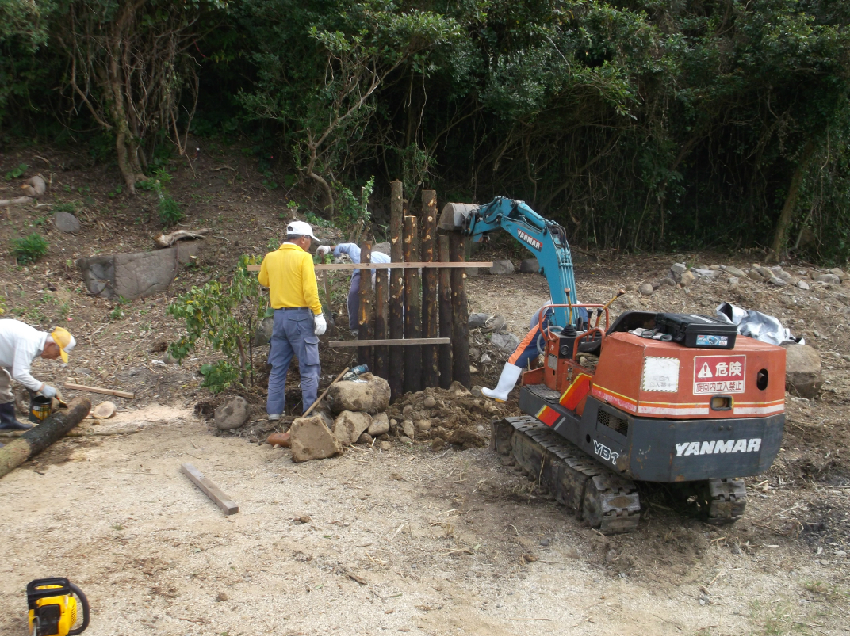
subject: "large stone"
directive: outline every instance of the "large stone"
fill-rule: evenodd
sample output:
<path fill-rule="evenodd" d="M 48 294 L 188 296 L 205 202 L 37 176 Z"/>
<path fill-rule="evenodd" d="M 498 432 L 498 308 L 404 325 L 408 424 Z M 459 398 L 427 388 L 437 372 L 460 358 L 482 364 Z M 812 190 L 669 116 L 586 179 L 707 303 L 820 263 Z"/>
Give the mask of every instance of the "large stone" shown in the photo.
<path fill-rule="evenodd" d="M 680 277 L 679 282 L 684 288 L 690 285 L 694 282 L 696 278 L 694 274 L 689 271 L 684 271 Z"/>
<path fill-rule="evenodd" d="M 768 283 L 778 286 L 784 286 L 788 284 L 788 281 L 778 276 L 773 276 L 768 279 Z"/>
<path fill-rule="evenodd" d="M 78 232 L 81 228 L 81 225 L 78 219 L 73 214 L 66 212 L 56 212 L 54 215 L 54 224 L 58 230 L 68 233 Z"/>
<path fill-rule="evenodd" d="M 247 401 L 240 396 L 236 396 L 217 408 L 214 414 L 214 422 L 216 427 L 221 430 L 235 429 L 241 426 L 248 420 L 249 414 Z"/>
<path fill-rule="evenodd" d="M 814 281 L 830 284 L 840 284 L 841 281 L 839 277 L 834 274 L 830 273 L 825 273 L 821 274 L 816 274 Z"/>
<path fill-rule="evenodd" d="M 519 339 L 515 335 L 508 333 L 493 333 L 491 339 L 491 343 L 495 346 L 506 351 L 513 352 L 520 343 Z"/>
<path fill-rule="evenodd" d="M 386 410 L 389 405 L 390 393 L 389 383 L 384 379 L 370 374 L 365 374 L 360 378 L 366 381 L 342 381 L 332 385 L 328 391 L 327 399 L 331 410 L 336 414 L 346 410 L 353 411 L 359 411 L 371 414 L 375 414 Z"/>
<path fill-rule="evenodd" d="M 468 322 L 468 326 L 470 329 L 479 328 L 483 327 L 491 316 L 491 315 L 483 313 L 473 313 L 469 315 Z"/>
<path fill-rule="evenodd" d="M 653 285 L 649 283 L 644 283 L 639 286 L 638 292 L 643 296 L 651 296 L 654 291 Z"/>
<path fill-rule="evenodd" d="M 367 413 L 350 411 L 341 411 L 334 423 L 334 434 L 342 445 L 348 446 L 356 442 L 363 432 L 367 431 L 372 422 L 371 416 Z"/>
<path fill-rule="evenodd" d="M 415 427 L 413 421 L 409 420 L 403 420 L 402 427 L 404 435 L 405 436 L 411 439 L 415 439 Z"/>
<path fill-rule="evenodd" d="M 786 389 L 791 392 L 802 397 L 811 398 L 815 397 L 823 384 L 820 355 L 815 349 L 808 345 L 785 345 L 786 353 Z"/>
<path fill-rule="evenodd" d="M 842 282 L 847 278 L 847 274 L 842 270 L 839 268 L 834 268 L 829 270 L 829 274 L 830 273 L 838 277 Z"/>
<path fill-rule="evenodd" d="M 538 258 L 531 258 L 522 260 L 520 264 L 519 271 L 521 273 L 537 273 L 540 268 Z"/>
<path fill-rule="evenodd" d="M 810 288 L 809 284 L 802 280 L 798 280 L 796 284 L 796 286 L 800 289 L 805 290 L 809 290 Z"/>
<path fill-rule="evenodd" d="M 87 289 L 91 294 L 107 298 L 123 297 L 128 300 L 147 296 L 166 290 L 178 272 L 180 264 L 188 262 L 199 251 L 200 241 L 182 242 L 170 248 L 149 252 L 90 257 L 78 259 L 76 264 L 82 272 Z"/>
<path fill-rule="evenodd" d="M 390 423 L 388 415 L 385 413 L 378 413 L 373 419 L 371 424 L 369 425 L 368 432 L 372 437 L 378 437 L 381 435 L 389 433 L 390 429 Z"/>
<path fill-rule="evenodd" d="M 498 314 L 493 316 L 489 317 L 487 321 L 484 326 L 484 331 L 501 332 L 505 329 L 507 323 L 506 318 Z"/>
<path fill-rule="evenodd" d="M 704 277 L 713 278 L 719 274 L 718 270 L 708 269 L 692 269 L 691 271 L 695 274 Z"/>
<path fill-rule="evenodd" d="M 489 270 L 489 273 L 495 275 L 507 275 L 516 273 L 513 263 L 509 260 L 495 260 Z"/>
<path fill-rule="evenodd" d="M 263 346 L 269 344 L 273 334 L 274 321 L 274 317 L 266 317 L 258 324 L 255 330 L 253 341 L 253 346 Z"/>
<path fill-rule="evenodd" d="M 312 417 L 295 419 L 290 429 L 290 439 L 293 461 L 298 462 L 313 460 L 325 459 L 342 453 L 342 447 L 336 437 L 326 426 L 321 415 Z"/>
<path fill-rule="evenodd" d="M 675 263 L 671 268 L 671 272 L 673 279 L 679 282 L 683 273 L 687 271 L 687 266 L 683 263 Z"/>
<path fill-rule="evenodd" d="M 725 272 L 731 276 L 739 278 L 743 278 L 746 277 L 746 273 L 742 270 L 736 267 L 732 266 L 727 266 Z"/>

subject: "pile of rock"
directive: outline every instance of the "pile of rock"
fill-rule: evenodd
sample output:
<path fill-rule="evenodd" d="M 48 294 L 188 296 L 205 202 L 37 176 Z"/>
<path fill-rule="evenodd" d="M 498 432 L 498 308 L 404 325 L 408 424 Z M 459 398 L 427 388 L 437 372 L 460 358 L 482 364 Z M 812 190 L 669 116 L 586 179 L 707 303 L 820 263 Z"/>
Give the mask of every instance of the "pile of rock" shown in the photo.
<path fill-rule="evenodd" d="M 290 439 L 293 461 L 300 462 L 315 459 L 324 459 L 340 454 L 344 447 L 357 443 L 371 444 L 377 440 L 383 450 L 389 450 L 390 421 L 385 411 L 389 405 L 390 395 L 389 383 L 384 379 L 367 372 L 355 380 L 339 382 L 331 386 L 321 404 L 315 409 L 312 417 L 295 419 L 290 430 Z"/>
<path fill-rule="evenodd" d="M 644 296 L 650 296 L 661 287 L 666 285 L 685 288 L 700 280 L 708 282 L 723 282 L 732 287 L 738 286 L 743 279 L 747 279 L 778 287 L 793 286 L 807 291 L 814 286 L 828 286 L 844 284 L 850 284 L 850 278 L 843 270 L 836 268 L 825 270 L 811 268 L 797 269 L 793 272 L 786 271 L 782 266 L 767 266 L 756 264 L 744 269 L 730 265 L 709 265 L 701 264 L 691 267 L 682 262 L 672 264 L 671 269 L 655 280 L 647 281 L 637 285 L 626 285 L 627 291 L 637 291 Z"/>
<path fill-rule="evenodd" d="M 474 388 L 472 393 L 456 381 L 447 389 L 429 387 L 422 391 L 405 395 L 389 408 L 391 435 L 400 435 L 401 441 L 430 440 L 432 449 L 439 450 L 448 445 L 454 445 L 462 449 L 485 446 L 487 442 L 484 436 L 486 432 L 485 424 L 496 414 L 502 414 L 502 409 L 489 399 L 480 396 Z"/>

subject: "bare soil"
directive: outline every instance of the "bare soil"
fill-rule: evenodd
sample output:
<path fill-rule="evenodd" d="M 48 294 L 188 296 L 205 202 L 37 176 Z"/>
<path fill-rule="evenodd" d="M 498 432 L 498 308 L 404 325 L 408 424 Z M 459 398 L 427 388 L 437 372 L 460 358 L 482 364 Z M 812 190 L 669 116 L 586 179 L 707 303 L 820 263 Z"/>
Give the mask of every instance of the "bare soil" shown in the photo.
<path fill-rule="evenodd" d="M 72 263 L 78 256 L 150 249 L 159 231 L 152 194 L 120 195 L 118 171 L 91 165 L 84 155 L 39 149 L 0 156 L 0 177 L 22 162 L 53 180 L 44 204 L 78 202 L 82 232 L 64 235 L 53 228 L 49 207 L 0 209 L 0 245 L 36 230 L 50 240 L 50 253 L 35 265 L 17 266 L 8 253 L 0 259 L 0 299 L 7 314 L 41 327 L 64 324 L 80 341 L 67 367 L 43 360 L 33 365 L 36 377 L 56 384 L 69 380 L 136 392 L 135 401 L 108 397 L 120 407 L 116 419 L 82 425 L 98 431 L 140 429 L 132 434 L 64 439 L 0 480 L 0 528 L 6 538 L 0 551 L 0 634 L 26 634 L 25 584 L 36 577 L 67 576 L 82 587 L 92 603 L 93 619 L 87 635 L 251 635 L 260 633 L 585 634 L 847 634 L 850 466 L 848 462 L 850 399 L 849 287 L 777 288 L 743 278 L 737 287 L 699 279 L 691 288 L 661 287 L 649 298 L 631 292 L 613 304 L 615 314 L 629 308 L 710 313 L 722 300 L 775 315 L 822 354 L 826 384 L 817 400 L 786 396 L 787 422 L 782 452 L 768 473 L 748 480 L 750 498 L 745 519 L 731 527 L 709 527 L 666 489 L 646 487 L 641 494 L 645 509 L 638 532 L 607 538 L 583 526 L 485 448 L 491 418 L 517 413 L 516 401 L 498 407 L 473 395 L 455 398 L 438 392 L 431 434 L 409 444 L 394 440 L 390 451 L 360 445 L 334 460 L 293 464 L 289 451 L 257 443 L 270 428 L 262 419 L 263 375 L 244 393 L 252 405 L 252 421 L 233 435 L 220 435 L 203 418 L 221 400 L 200 387 L 199 365 L 214 358 L 203 350 L 182 366 L 161 363 L 165 345 L 180 333 L 180 325 L 164 312 L 171 296 L 232 271 L 237 253 L 264 253 L 271 238 L 278 241 L 290 191 L 266 189 L 255 166 L 235 151 L 210 146 L 193 165 L 173 163 L 170 190 L 187 212 L 186 228 L 212 227 L 196 264 L 184 270 L 167 293 L 122 305 L 88 296 Z M 575 253 L 580 300 L 607 301 L 620 287 L 655 281 L 676 261 L 744 266 L 762 259 L 758 254 L 623 255 Z M 511 331 L 521 338 L 532 313 L 549 297 L 544 279 L 536 275 L 469 278 L 470 310 L 503 314 Z M 183 462 L 193 463 L 240 505 L 240 512 L 227 518 L 179 472 Z M 492 386 L 508 354 L 491 347 L 486 333 L 473 333 L 475 384 Z M 332 351 L 323 343 L 322 388 L 351 360 L 351 351 Z M 512 247 L 497 241 L 476 253 L 474 258 L 520 257 Z M 342 317 L 346 279 L 332 280 L 333 310 Z M 392 407 L 400 418 L 407 404 L 419 411 L 423 396 L 409 395 Z M 0 198 L 17 195 L 20 180 L 0 181 Z M 332 328 L 324 341 L 348 336 L 346 329 Z M 467 443 L 451 443 L 451 433 L 468 431 Z M 292 391 L 287 407 L 296 411 L 298 391 Z M 787 271 L 806 271 L 805 264 L 787 264 Z"/>

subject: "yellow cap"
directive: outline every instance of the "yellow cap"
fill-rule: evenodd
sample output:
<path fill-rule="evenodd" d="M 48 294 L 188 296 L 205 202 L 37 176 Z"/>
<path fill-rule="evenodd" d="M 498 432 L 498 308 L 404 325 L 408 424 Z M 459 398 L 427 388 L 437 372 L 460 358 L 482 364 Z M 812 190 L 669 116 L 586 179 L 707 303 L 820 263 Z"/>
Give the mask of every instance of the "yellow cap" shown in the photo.
<path fill-rule="evenodd" d="M 64 363 L 67 363 L 68 359 L 67 351 L 71 351 L 74 347 L 76 343 L 74 337 L 65 329 L 61 327 L 56 327 L 50 335 L 55 344 L 59 347 L 61 357 Z"/>

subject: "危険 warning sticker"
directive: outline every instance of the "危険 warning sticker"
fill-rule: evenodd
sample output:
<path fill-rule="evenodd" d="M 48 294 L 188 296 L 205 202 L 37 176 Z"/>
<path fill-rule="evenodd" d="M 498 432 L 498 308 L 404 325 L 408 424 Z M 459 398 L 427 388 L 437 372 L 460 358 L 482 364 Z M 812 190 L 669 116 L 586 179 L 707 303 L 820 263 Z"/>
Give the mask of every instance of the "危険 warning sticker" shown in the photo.
<path fill-rule="evenodd" d="M 745 372 L 746 356 L 742 355 L 734 356 L 698 356 L 694 358 L 694 395 L 743 393 L 745 389 Z"/>

